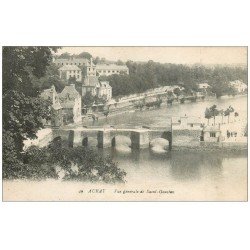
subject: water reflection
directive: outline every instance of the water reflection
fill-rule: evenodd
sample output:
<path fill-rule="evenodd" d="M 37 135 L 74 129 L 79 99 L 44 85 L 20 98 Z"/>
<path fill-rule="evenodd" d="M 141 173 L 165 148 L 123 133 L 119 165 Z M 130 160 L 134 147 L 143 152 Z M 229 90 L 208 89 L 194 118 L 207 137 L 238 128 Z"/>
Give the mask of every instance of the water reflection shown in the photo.
<path fill-rule="evenodd" d="M 201 181 L 204 179 L 209 179 L 213 181 L 222 179 L 224 175 L 224 168 L 228 166 L 225 162 L 229 160 L 239 159 L 243 166 L 246 165 L 246 161 L 245 152 L 232 152 L 228 153 L 216 152 L 186 152 L 170 151 L 163 154 L 155 154 L 150 149 L 136 150 L 132 150 L 129 154 L 124 154 L 118 151 L 114 148 L 110 149 L 106 149 L 101 152 L 99 152 L 105 155 L 109 154 L 114 161 L 117 162 L 118 166 L 127 172 L 127 181 L 129 182 L 135 180 L 143 182 L 147 181 L 150 182 L 155 182 L 159 181 L 168 183 L 174 181 L 182 182 L 185 181 Z"/>

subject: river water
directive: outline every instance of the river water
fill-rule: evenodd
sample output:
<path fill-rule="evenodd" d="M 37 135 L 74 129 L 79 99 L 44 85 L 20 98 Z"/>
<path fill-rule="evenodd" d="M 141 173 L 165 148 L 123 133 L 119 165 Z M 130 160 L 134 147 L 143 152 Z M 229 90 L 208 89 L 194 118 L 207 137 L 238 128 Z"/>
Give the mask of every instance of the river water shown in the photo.
<path fill-rule="evenodd" d="M 123 169 L 127 172 L 127 182 L 134 185 L 143 185 L 156 188 L 160 186 L 178 189 L 180 199 L 185 200 L 191 200 L 196 198 L 200 200 L 242 200 L 246 199 L 247 182 L 247 152 L 234 152 L 230 153 L 216 152 L 178 152 L 174 151 L 161 154 L 154 153 L 148 149 L 127 153 L 121 152 L 115 149 L 107 149 L 106 152 L 110 154 L 113 160 L 117 162 L 119 167 Z M 174 116 L 183 116 L 183 115 L 204 117 L 205 108 L 216 104 L 219 109 L 225 109 L 231 105 L 239 114 L 244 120 L 247 116 L 247 96 L 238 97 L 221 99 L 207 100 L 201 102 L 193 103 L 178 104 L 168 107 L 164 107 L 160 109 L 140 111 L 122 114 L 114 117 L 110 117 L 106 120 L 101 121 L 100 125 L 110 124 L 124 126 L 128 125 L 135 126 L 141 125 L 158 126 L 166 126 L 169 117 Z"/>
<path fill-rule="evenodd" d="M 154 153 L 149 149 L 145 149 L 138 151 L 124 151 L 117 148 L 110 148 L 105 150 L 97 149 L 100 154 L 109 155 L 112 157 L 113 161 L 117 162 L 119 168 L 123 169 L 127 172 L 125 184 L 103 184 L 63 182 L 56 180 L 50 180 L 43 182 L 23 182 L 25 181 L 4 182 L 4 200 L 119 200 L 172 201 L 243 201 L 247 200 L 247 152 L 233 152 L 229 153 L 217 152 L 178 152 L 174 151 L 162 153 Z M 225 109 L 231 104 L 239 114 L 241 118 L 247 118 L 247 96 L 226 99 L 212 100 L 194 103 L 177 104 L 170 107 L 163 107 L 159 109 L 132 112 L 119 115 L 100 120 L 97 125 L 102 125 L 137 126 L 141 125 L 158 126 L 162 127 L 167 125 L 171 116 L 204 116 L 205 108 L 215 104 L 221 109 Z M 105 193 L 89 193 L 90 188 L 105 188 Z"/>

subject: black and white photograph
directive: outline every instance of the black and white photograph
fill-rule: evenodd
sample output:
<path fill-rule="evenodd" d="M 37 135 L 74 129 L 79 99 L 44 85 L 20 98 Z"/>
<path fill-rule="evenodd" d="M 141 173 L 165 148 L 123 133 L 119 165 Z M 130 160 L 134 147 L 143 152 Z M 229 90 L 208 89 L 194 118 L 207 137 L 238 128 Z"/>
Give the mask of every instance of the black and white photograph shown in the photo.
<path fill-rule="evenodd" d="M 247 201 L 247 139 L 248 135 L 247 110 L 247 94 L 248 90 L 247 69 L 247 47 L 213 46 L 176 47 L 158 46 L 107 46 L 103 47 L 69 46 L 2 46 L 3 68 L 2 74 L 3 130 L 3 201 Z"/>

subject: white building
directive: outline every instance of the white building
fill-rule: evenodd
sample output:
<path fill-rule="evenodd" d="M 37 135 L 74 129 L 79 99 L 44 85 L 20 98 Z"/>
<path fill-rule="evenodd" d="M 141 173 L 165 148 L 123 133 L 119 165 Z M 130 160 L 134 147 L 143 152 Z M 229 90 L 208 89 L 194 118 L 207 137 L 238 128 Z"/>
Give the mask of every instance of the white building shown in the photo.
<path fill-rule="evenodd" d="M 175 130 L 186 130 L 184 129 L 191 130 L 202 130 L 203 123 L 201 119 L 202 118 L 196 117 L 192 117 L 184 116 L 182 117 L 172 117 L 172 129 Z"/>
<path fill-rule="evenodd" d="M 109 82 L 105 81 L 101 81 L 99 84 L 99 88 L 96 89 L 98 89 L 97 91 L 98 97 L 103 97 L 107 100 L 110 100 L 112 97 L 112 88 L 109 84 Z"/>
<path fill-rule="evenodd" d="M 80 68 L 75 65 L 65 65 L 60 68 L 59 69 L 60 79 L 68 80 L 69 78 L 74 77 L 75 77 L 76 81 L 82 81 L 82 72 Z"/>
<path fill-rule="evenodd" d="M 96 71 L 99 76 L 104 75 L 108 76 L 114 74 L 129 74 L 129 70 L 127 66 L 125 65 L 108 64 L 97 64 L 96 67 Z"/>
<path fill-rule="evenodd" d="M 85 58 L 72 58 L 68 59 L 56 58 L 58 59 L 54 59 L 54 62 L 57 66 L 62 67 L 60 66 L 71 65 L 75 65 L 79 67 L 86 66 L 88 64 L 89 60 Z"/>
<path fill-rule="evenodd" d="M 238 93 L 241 93 L 245 91 L 246 89 L 247 91 L 247 85 L 243 82 L 239 80 L 236 80 L 229 83 L 229 84 L 236 89 Z"/>
<path fill-rule="evenodd" d="M 206 89 L 211 87 L 209 84 L 205 83 L 200 83 L 199 85 L 198 83 L 198 88 L 201 89 L 205 89 L 206 91 Z"/>

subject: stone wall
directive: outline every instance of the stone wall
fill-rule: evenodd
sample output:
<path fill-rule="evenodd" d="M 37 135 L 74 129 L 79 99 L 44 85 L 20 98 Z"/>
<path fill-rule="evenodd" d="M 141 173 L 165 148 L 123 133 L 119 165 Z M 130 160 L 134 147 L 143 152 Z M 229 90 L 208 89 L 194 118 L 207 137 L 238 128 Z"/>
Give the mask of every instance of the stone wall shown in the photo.
<path fill-rule="evenodd" d="M 203 142 L 203 141 L 196 145 L 192 144 L 183 146 L 174 147 L 173 150 L 178 151 L 207 151 L 226 152 L 246 151 L 247 151 L 248 145 L 247 147 L 247 142 Z"/>
<path fill-rule="evenodd" d="M 190 147 L 190 146 L 194 147 L 198 147 L 200 143 L 201 131 L 202 130 L 190 130 L 184 129 L 186 130 L 172 130 L 172 146 L 173 150 L 175 147 Z"/>

